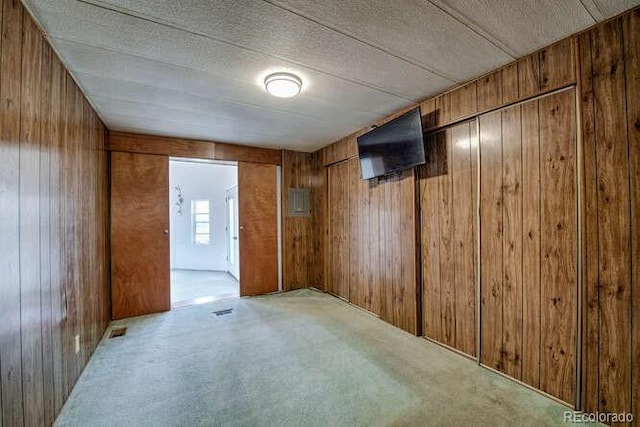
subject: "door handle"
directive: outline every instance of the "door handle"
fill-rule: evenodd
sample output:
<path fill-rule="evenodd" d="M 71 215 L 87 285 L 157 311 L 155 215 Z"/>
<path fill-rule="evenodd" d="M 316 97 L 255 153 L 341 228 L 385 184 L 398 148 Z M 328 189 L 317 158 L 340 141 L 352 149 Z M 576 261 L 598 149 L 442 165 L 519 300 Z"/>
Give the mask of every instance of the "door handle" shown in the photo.
<path fill-rule="evenodd" d="M 168 235 L 169 231 L 168 229 L 164 229 L 164 231 L 163 231 L 165 235 Z"/>

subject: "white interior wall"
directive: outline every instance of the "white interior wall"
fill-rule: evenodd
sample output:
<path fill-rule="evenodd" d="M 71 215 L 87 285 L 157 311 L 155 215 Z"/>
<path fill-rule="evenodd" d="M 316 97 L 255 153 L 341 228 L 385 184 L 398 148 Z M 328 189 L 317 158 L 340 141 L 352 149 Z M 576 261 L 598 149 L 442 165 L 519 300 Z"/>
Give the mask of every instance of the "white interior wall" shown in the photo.
<path fill-rule="evenodd" d="M 170 187 L 171 269 L 211 270 L 226 271 L 226 242 L 225 193 L 227 189 L 237 184 L 237 169 L 235 165 L 192 162 L 187 161 L 171 160 L 169 166 Z M 191 207 L 191 200 L 210 200 L 210 245 L 196 245 L 193 241 L 193 231 Z M 178 214 L 177 200 L 179 195 L 174 188 L 177 184 L 181 187 L 183 196 L 182 214 Z"/>

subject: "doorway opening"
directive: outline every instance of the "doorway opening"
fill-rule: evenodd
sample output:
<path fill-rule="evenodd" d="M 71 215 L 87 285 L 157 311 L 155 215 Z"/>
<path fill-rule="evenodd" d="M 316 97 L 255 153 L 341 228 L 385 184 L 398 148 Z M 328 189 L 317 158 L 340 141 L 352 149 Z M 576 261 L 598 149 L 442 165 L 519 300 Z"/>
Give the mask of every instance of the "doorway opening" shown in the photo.
<path fill-rule="evenodd" d="M 171 280 L 171 307 L 175 308 L 215 301 L 239 296 L 239 261 L 237 167 L 236 162 L 226 162 L 192 159 L 170 158 L 169 164 L 170 248 Z"/>

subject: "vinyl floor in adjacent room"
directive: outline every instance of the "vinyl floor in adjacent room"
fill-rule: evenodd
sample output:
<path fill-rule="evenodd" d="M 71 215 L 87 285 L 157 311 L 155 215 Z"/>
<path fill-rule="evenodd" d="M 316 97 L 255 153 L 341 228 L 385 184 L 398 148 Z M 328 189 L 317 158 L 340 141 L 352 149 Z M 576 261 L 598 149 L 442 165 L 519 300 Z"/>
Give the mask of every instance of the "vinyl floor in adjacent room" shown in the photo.
<path fill-rule="evenodd" d="M 474 362 L 420 338 L 414 337 L 334 297 L 309 289 L 259 297 L 230 299 L 112 323 L 112 327 L 126 325 L 129 329 L 124 337 L 104 339 L 74 389 L 56 424 L 60 426 L 194 426 L 232 425 L 236 426 L 437 425 L 563 425 L 565 406 L 480 367 Z M 230 314 L 218 316 L 213 311 L 233 309 Z"/>
<path fill-rule="evenodd" d="M 171 304 L 173 308 L 181 307 L 220 300 L 239 296 L 239 283 L 232 275 L 226 272 L 217 271 L 171 269 Z"/>

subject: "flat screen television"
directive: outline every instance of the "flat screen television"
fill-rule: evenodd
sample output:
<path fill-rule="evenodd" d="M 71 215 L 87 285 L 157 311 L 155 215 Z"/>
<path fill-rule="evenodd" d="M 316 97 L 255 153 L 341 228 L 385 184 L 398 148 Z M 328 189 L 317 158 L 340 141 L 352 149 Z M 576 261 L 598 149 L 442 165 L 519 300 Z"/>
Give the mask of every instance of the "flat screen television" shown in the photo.
<path fill-rule="evenodd" d="M 357 142 L 360 162 L 361 178 L 365 180 L 395 173 L 425 163 L 425 153 L 420 108 L 416 108 L 386 123 L 357 138 Z"/>

